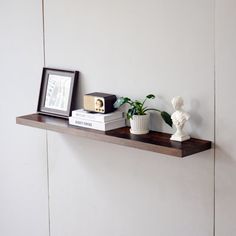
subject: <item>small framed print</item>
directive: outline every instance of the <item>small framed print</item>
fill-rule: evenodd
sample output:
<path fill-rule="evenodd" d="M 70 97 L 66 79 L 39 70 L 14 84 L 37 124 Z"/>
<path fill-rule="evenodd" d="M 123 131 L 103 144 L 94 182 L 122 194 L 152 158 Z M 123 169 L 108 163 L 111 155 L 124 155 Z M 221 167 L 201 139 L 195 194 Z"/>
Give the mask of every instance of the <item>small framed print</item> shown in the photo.
<path fill-rule="evenodd" d="M 43 68 L 42 75 L 41 85 L 40 89 L 38 105 L 38 110 L 37 108 L 38 113 L 48 114 L 49 115 L 68 118 L 71 114 L 72 107 L 74 108 L 79 72 L 77 71 L 71 71 L 49 68 Z"/>

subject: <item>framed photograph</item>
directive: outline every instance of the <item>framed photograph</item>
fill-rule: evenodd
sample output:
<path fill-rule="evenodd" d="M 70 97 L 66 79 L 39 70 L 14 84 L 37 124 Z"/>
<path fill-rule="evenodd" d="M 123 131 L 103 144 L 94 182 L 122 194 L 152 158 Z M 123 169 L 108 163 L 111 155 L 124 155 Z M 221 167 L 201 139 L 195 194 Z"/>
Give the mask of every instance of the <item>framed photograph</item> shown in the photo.
<path fill-rule="evenodd" d="M 43 68 L 41 84 L 39 96 L 38 107 L 37 111 L 40 113 L 46 114 L 54 116 L 63 117 L 67 118 L 71 115 L 71 111 L 74 107 L 79 73 L 78 71 L 71 71 L 49 68 Z"/>

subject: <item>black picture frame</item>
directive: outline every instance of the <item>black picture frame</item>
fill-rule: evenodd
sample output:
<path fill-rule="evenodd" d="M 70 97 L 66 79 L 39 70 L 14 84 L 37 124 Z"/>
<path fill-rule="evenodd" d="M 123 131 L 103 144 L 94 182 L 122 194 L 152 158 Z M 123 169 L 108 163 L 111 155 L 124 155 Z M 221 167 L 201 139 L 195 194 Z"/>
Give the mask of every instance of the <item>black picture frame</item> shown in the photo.
<path fill-rule="evenodd" d="M 75 105 L 75 101 L 77 94 L 77 87 L 79 76 L 79 71 L 61 70 L 62 69 L 49 68 L 43 67 L 42 74 L 41 83 L 38 102 L 37 113 L 44 114 L 57 117 L 68 118 L 71 114 L 72 109 L 74 109 Z"/>

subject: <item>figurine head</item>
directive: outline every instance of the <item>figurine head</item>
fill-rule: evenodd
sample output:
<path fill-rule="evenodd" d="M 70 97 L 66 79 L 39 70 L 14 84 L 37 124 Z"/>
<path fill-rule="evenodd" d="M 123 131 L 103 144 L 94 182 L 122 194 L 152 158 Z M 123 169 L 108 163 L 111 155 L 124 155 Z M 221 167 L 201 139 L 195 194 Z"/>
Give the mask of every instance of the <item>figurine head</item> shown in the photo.
<path fill-rule="evenodd" d="M 173 106 L 174 109 L 176 110 L 180 110 L 184 104 L 182 97 L 178 96 L 177 96 L 173 98 L 171 102 Z"/>

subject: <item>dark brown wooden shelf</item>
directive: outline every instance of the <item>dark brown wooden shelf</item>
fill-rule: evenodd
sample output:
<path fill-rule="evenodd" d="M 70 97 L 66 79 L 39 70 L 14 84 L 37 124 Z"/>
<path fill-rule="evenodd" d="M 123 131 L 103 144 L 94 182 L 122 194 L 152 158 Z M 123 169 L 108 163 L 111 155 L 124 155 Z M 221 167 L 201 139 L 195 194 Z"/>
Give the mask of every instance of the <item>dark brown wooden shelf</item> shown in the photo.
<path fill-rule="evenodd" d="M 209 141 L 191 138 L 192 139 L 182 142 L 182 143 L 170 140 L 170 134 L 152 131 L 148 134 L 144 135 L 134 135 L 129 132 L 129 127 L 121 128 L 109 131 L 100 131 L 91 129 L 72 126 L 68 124 L 68 120 L 37 114 L 33 114 L 29 115 L 23 116 L 16 118 L 16 123 L 19 124 L 38 128 L 57 132 L 66 134 L 70 134 L 91 139 L 96 140 L 112 143 L 116 144 L 135 148 L 159 153 L 170 155 L 178 157 L 183 157 L 207 150 L 211 148 L 211 142 Z"/>

